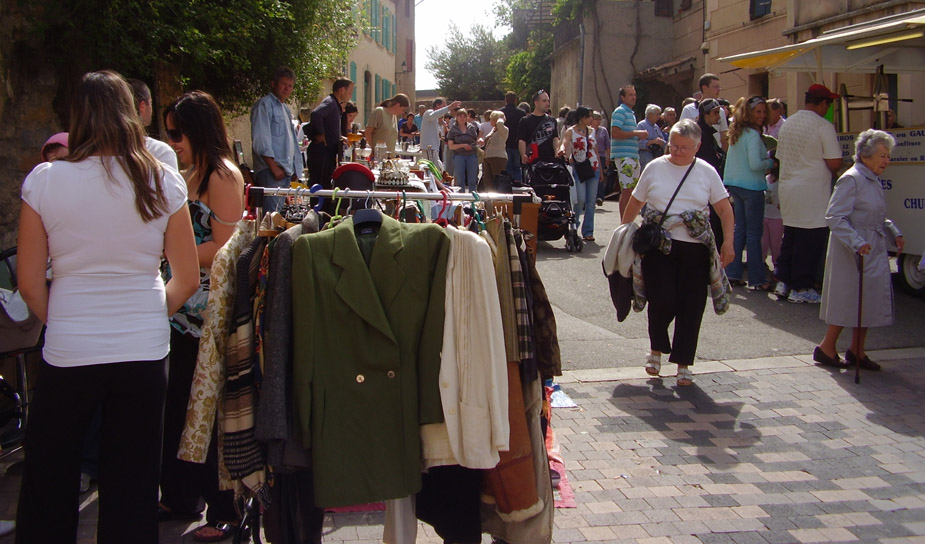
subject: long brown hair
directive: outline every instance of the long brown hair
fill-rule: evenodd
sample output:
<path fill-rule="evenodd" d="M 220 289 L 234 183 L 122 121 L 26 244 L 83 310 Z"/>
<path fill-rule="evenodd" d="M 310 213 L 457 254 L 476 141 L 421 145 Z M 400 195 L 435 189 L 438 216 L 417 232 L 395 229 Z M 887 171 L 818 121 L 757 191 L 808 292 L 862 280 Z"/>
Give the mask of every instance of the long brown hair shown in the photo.
<path fill-rule="evenodd" d="M 112 161 L 117 162 L 131 182 L 135 195 L 135 207 L 145 223 L 159 217 L 167 212 L 167 203 L 163 188 L 163 170 L 159 163 L 146 148 L 144 128 L 135 108 L 131 88 L 122 76 L 110 70 L 85 73 L 78 85 L 70 109 L 69 154 L 64 160 L 71 162 L 79 162 L 98 154 L 109 179 L 113 180 Z"/>
<path fill-rule="evenodd" d="M 751 128 L 761 133 L 762 131 L 762 126 L 756 125 L 750 121 L 750 112 L 760 104 L 768 104 L 762 96 L 754 95 L 748 98 L 740 97 L 735 104 L 733 114 L 733 120 L 729 125 L 728 134 L 729 144 L 732 145 L 742 136 L 746 128 Z"/>
<path fill-rule="evenodd" d="M 410 100 L 408 96 L 402 93 L 399 93 L 389 99 L 384 100 L 380 104 L 381 107 L 386 108 L 390 107 L 396 104 L 399 104 L 403 107 L 410 107 Z"/>
<path fill-rule="evenodd" d="M 225 160 L 233 161 L 233 155 L 228 139 L 226 129 L 219 106 L 211 95 L 202 91 L 193 91 L 184 94 L 166 108 L 163 115 L 165 122 L 171 116 L 175 128 L 188 137 L 193 157 L 193 164 L 199 175 L 203 175 L 210 165 L 214 171 L 231 172 Z M 202 197 L 208 189 L 209 177 L 203 176 L 196 195 Z"/>

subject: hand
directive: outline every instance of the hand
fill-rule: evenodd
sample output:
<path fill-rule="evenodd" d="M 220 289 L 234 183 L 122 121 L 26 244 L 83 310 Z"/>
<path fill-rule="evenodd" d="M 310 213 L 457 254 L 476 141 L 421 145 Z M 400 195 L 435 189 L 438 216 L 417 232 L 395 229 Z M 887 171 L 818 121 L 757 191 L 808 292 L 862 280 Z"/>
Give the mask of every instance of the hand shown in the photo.
<path fill-rule="evenodd" d="M 648 132 L 645 130 L 637 130 L 633 132 L 635 136 L 640 139 L 647 139 L 648 137 Z"/>
<path fill-rule="evenodd" d="M 461 101 L 456 101 L 452 102 L 449 107 L 450 111 L 455 110 L 460 108 L 462 104 Z"/>
<path fill-rule="evenodd" d="M 666 144 L 665 140 L 663 140 L 663 139 L 659 137 L 652 141 L 662 147 L 664 147 Z"/>
<path fill-rule="evenodd" d="M 556 156 L 559 157 L 565 157 L 565 153 L 566 154 L 564 149 L 559 149 Z"/>
<path fill-rule="evenodd" d="M 720 255 L 720 263 L 722 268 L 724 268 L 733 261 L 734 257 L 734 253 L 732 241 L 727 238 L 724 242 L 721 248 Z"/>
<path fill-rule="evenodd" d="M 871 245 L 869 244 L 865 244 L 859 248 L 857 252 L 860 255 L 866 255 L 870 254 L 871 250 Z"/>
<path fill-rule="evenodd" d="M 278 181 L 284 179 L 286 175 L 284 170 L 276 164 L 270 165 L 270 169 L 274 177 L 274 179 Z"/>
<path fill-rule="evenodd" d="M 463 144 L 463 147 L 467 150 L 472 150 L 472 146 L 469 144 Z"/>
<path fill-rule="evenodd" d="M 522 154 L 521 157 L 522 162 L 523 164 L 527 164 L 529 162 L 529 158 L 526 154 Z"/>
<path fill-rule="evenodd" d="M 903 236 L 898 236 L 895 240 L 895 244 L 899 253 L 903 253 L 905 243 L 904 238 Z"/>

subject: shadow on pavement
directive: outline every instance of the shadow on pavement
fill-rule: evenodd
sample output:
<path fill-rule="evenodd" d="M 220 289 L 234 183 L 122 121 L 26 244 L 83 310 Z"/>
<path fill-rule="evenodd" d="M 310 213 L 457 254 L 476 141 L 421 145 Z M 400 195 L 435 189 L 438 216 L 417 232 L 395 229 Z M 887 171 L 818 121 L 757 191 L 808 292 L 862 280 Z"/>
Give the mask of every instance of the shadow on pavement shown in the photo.
<path fill-rule="evenodd" d="M 741 462 L 733 450 L 747 449 L 760 441 L 761 433 L 753 424 L 738 421 L 744 402 L 717 402 L 695 383 L 688 387 L 667 387 L 661 378 L 648 379 L 646 385 L 618 384 L 614 389 L 610 403 L 632 417 L 603 417 L 598 419 L 607 432 L 620 432 L 625 429 L 631 432 L 658 431 L 665 439 L 688 445 L 680 447 L 687 455 L 674 460 L 665 455 L 659 458 L 661 464 L 686 464 L 695 461 L 704 464 L 734 465 Z"/>

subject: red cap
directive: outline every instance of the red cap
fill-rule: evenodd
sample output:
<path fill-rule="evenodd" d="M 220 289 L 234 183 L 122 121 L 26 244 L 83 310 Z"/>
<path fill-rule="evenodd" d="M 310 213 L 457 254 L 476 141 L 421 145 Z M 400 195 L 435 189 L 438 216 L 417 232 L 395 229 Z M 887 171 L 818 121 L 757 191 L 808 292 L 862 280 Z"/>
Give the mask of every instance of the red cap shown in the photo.
<path fill-rule="evenodd" d="M 819 84 L 814 84 L 809 87 L 805 95 L 819 98 L 823 98 L 831 100 L 835 100 L 839 98 L 839 95 L 831 92 L 826 86 Z"/>

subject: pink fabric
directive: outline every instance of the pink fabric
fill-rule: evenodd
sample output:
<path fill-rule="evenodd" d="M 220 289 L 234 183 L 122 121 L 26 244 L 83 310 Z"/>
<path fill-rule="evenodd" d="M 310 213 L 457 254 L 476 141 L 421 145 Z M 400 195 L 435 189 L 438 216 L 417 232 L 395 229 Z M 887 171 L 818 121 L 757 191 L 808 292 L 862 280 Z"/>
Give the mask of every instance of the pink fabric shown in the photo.
<path fill-rule="evenodd" d="M 778 256 L 779 256 L 784 230 L 782 218 L 764 218 L 764 226 L 762 239 L 761 243 L 763 260 L 767 259 L 769 249 L 772 259 L 773 266 L 776 268 Z"/>

